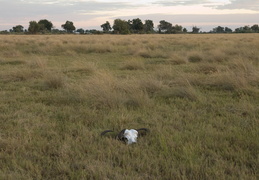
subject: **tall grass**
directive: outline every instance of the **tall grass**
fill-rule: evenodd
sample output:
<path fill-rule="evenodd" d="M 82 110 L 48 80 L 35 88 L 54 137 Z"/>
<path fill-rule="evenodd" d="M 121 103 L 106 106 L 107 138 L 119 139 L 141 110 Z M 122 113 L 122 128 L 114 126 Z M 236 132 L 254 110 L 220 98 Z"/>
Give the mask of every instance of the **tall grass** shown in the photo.
<path fill-rule="evenodd" d="M 258 168 L 259 96 L 259 51 L 258 47 L 259 36 L 254 34 L 194 35 L 132 35 L 128 36 L 112 35 L 82 35 L 0 36 L 0 179 L 258 179 Z M 137 144 L 128 146 L 110 137 L 99 137 L 102 130 L 111 129 L 117 132 L 125 128 L 143 128 L 150 128 L 148 136 L 140 137 Z"/>

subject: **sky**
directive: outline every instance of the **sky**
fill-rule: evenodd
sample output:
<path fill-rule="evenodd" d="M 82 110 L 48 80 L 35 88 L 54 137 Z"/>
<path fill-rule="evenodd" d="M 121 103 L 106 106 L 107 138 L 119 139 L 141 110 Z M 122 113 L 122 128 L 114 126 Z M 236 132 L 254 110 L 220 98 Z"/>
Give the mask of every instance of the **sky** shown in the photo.
<path fill-rule="evenodd" d="M 153 21 L 156 27 L 161 19 L 167 21 L 174 25 L 176 24 L 181 25 L 189 30 L 194 26 L 200 27 L 202 31 L 209 31 L 218 26 L 229 27 L 233 29 L 247 25 L 259 24 L 259 0 L 129 0 L 131 1 L 125 0 L 0 0 L 0 30 L 8 30 L 17 25 L 22 25 L 27 30 L 30 21 L 38 21 L 42 19 L 46 19 L 52 22 L 55 28 L 62 29 L 61 27 L 67 20 L 72 21 L 77 29 L 81 28 L 86 29 L 96 29 L 101 30 L 100 25 L 108 21 L 109 21 L 112 26 L 114 19 L 131 20 L 139 17 L 143 22 L 148 19 Z"/>

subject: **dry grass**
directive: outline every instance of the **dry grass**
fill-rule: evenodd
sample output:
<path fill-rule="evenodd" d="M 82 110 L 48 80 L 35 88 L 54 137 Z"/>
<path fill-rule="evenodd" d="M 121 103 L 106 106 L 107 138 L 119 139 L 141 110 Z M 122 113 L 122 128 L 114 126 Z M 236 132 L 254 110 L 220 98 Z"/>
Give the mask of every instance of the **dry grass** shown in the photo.
<path fill-rule="evenodd" d="M 140 60 L 134 59 L 130 59 L 132 60 L 125 61 L 122 66 L 121 69 L 122 70 L 143 70 L 145 68 L 144 63 Z"/>
<path fill-rule="evenodd" d="M 46 73 L 44 77 L 44 85 L 46 88 L 55 89 L 61 88 L 65 86 L 65 80 L 66 82 L 65 78 L 66 79 L 63 74 L 49 71 L 49 72 Z"/>
<path fill-rule="evenodd" d="M 255 34 L 185 35 L 134 35 L 126 36 L 114 35 L 90 36 L 84 35 L 0 36 L 0 179 L 258 179 L 258 158 L 259 106 L 259 51 L 258 47 L 259 36 Z M 124 128 L 140 128 L 147 127 L 152 131 L 148 136 L 139 138 L 137 145 L 128 146 L 111 138 L 100 138 L 100 132 L 107 129 L 118 131 Z"/>
<path fill-rule="evenodd" d="M 188 57 L 188 61 L 194 63 L 201 62 L 203 59 L 201 52 L 200 52 L 194 51 L 196 52 L 190 52 L 189 56 Z"/>
<path fill-rule="evenodd" d="M 90 107 L 99 109 L 100 108 L 110 108 L 112 109 L 121 107 L 138 108 L 144 106 L 149 105 L 151 101 L 142 89 L 137 86 L 134 79 L 120 79 L 109 73 L 101 71 L 96 73 L 96 74 L 88 80 L 84 81 L 83 92 L 87 97 Z"/>

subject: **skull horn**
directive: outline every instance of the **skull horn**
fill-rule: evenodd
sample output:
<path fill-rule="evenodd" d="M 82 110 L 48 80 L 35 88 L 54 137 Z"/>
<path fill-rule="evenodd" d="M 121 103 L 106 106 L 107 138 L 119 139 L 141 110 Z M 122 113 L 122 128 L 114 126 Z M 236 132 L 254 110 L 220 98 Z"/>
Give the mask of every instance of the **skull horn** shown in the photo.
<path fill-rule="evenodd" d="M 111 132 L 115 132 L 111 130 L 106 130 L 102 132 L 101 135 L 102 136 L 104 136 L 106 133 Z"/>
<path fill-rule="evenodd" d="M 145 128 L 141 128 L 139 129 L 135 129 L 138 131 L 138 135 L 141 136 L 143 136 L 147 134 L 148 132 L 149 134 L 149 129 Z"/>
<path fill-rule="evenodd" d="M 116 136 L 116 140 L 117 138 L 118 140 L 126 142 L 126 139 L 124 135 L 126 129 L 122 129 L 124 130 L 121 130 L 119 134 Z"/>

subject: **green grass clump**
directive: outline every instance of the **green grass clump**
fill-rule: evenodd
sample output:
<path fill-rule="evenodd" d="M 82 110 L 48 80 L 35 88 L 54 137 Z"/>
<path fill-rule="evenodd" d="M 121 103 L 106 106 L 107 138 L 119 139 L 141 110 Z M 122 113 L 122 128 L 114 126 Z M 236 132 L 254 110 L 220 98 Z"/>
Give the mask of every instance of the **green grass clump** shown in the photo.
<path fill-rule="evenodd" d="M 258 179 L 259 120 L 259 45 L 259 36 L 255 34 L 210 34 L 198 35 L 182 34 L 180 35 L 137 35 L 123 36 L 119 35 L 87 36 L 64 35 L 24 36 L 0 36 L 0 179 L 159 179 Z M 138 138 L 138 144 L 126 145 L 110 137 L 100 137 L 101 131 L 109 129 L 119 132 L 123 128 L 144 128 L 150 128 L 150 133 L 146 136 Z"/>

